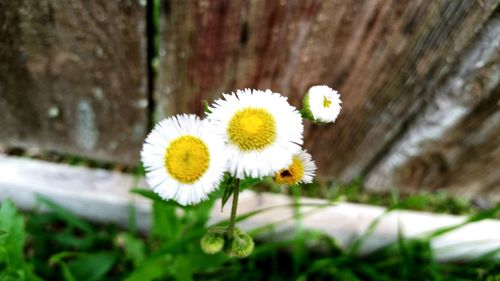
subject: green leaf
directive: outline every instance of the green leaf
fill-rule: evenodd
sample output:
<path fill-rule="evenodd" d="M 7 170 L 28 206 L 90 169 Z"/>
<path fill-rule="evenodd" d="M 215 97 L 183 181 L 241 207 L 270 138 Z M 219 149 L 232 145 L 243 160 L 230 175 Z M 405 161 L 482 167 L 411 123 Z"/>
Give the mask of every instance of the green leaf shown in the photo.
<path fill-rule="evenodd" d="M 82 254 L 77 258 L 68 263 L 68 267 L 74 277 L 78 280 L 86 280 L 90 281 L 101 280 L 111 269 L 115 263 L 118 255 L 114 252 L 100 252 L 98 253 L 86 254 Z"/>
<path fill-rule="evenodd" d="M 13 203 L 9 199 L 1 204 L 0 209 L 0 229 L 2 229 L 3 233 L 0 237 L 0 280 L 24 280 L 37 281 L 41 279 L 34 274 L 31 266 L 24 261 L 23 251 L 25 242 L 25 238 L 24 221 L 21 215 L 19 215 Z"/>
<path fill-rule="evenodd" d="M 66 280 L 89 280 L 87 281 L 101 280 L 110 270 L 116 261 L 118 255 L 114 252 L 101 252 L 89 254 L 81 254 L 77 252 L 60 252 L 50 257 L 49 262 L 49 266 L 60 265 L 63 275 Z M 74 259 L 66 263 L 65 259 Z"/>
<path fill-rule="evenodd" d="M 91 225 L 74 215 L 51 200 L 45 197 L 38 195 L 37 198 L 38 201 L 46 206 L 60 219 L 64 221 L 70 225 L 79 229 L 87 233 L 93 232 Z"/>
<path fill-rule="evenodd" d="M 206 224 L 210 218 L 211 212 L 215 203 L 215 198 L 211 198 L 207 200 L 200 203 L 195 206 L 188 206 L 184 207 L 184 215 L 182 220 L 185 225 L 183 232 L 192 231 L 199 229 L 206 230 Z"/>
<path fill-rule="evenodd" d="M 176 212 L 177 208 L 175 204 L 170 204 L 164 201 L 153 201 L 153 236 L 161 238 L 164 242 L 169 241 L 174 241 L 180 236 L 181 232 L 181 224 L 180 220 L 177 216 Z"/>
<path fill-rule="evenodd" d="M 145 246 L 144 241 L 135 237 L 128 233 L 124 233 L 119 237 L 123 238 L 123 246 L 125 253 L 127 259 L 131 260 L 134 265 L 134 267 L 136 267 L 141 263 L 142 263 L 145 258 L 146 254 L 145 253 Z"/>
<path fill-rule="evenodd" d="M 495 218 L 495 217 L 500 211 L 500 206 L 498 206 L 472 215 L 468 217 L 465 221 L 448 227 L 444 227 L 435 231 L 433 231 L 424 238 L 429 240 L 445 234 L 460 228 L 468 224 L 476 222 L 487 219 Z"/>
<path fill-rule="evenodd" d="M 146 189 L 142 188 L 134 188 L 129 191 L 132 193 L 134 193 L 157 202 L 165 202 L 165 200 L 151 190 Z"/>
<path fill-rule="evenodd" d="M 316 212 L 320 209 L 326 207 L 331 206 L 331 204 L 307 204 L 312 207 L 311 209 L 303 212 L 297 213 L 295 213 L 291 216 L 282 220 L 275 222 L 269 223 L 265 225 L 252 229 L 249 233 L 251 236 L 257 236 L 266 232 L 268 232 L 281 224 L 285 221 L 289 219 L 293 219 L 296 220 L 300 217 L 305 217 Z M 299 241 L 305 239 L 305 238 L 304 234 L 294 238 Z M 307 206 L 304 204 L 290 204 L 290 206 L 294 207 L 299 206 Z M 237 221 L 239 221 L 237 216 L 236 222 Z M 296 251 L 296 249 L 293 250 Z M 252 216 L 254 215 L 253 213 Z"/>
<path fill-rule="evenodd" d="M 170 265 L 169 260 L 167 256 L 162 255 L 158 256 L 151 257 L 145 260 L 141 263 L 139 267 L 128 276 L 124 281 L 145 281 L 158 280 L 166 275 L 170 268 L 169 265 Z"/>
<path fill-rule="evenodd" d="M 56 241 L 62 245 L 60 246 L 75 248 L 81 249 L 80 250 L 89 248 L 92 244 L 94 241 L 95 237 L 94 233 L 90 233 L 86 235 L 80 236 L 82 235 L 76 235 L 71 231 L 65 231 L 61 233 L 55 233 L 52 238 L 55 242 Z"/>
<path fill-rule="evenodd" d="M 1 229 L 0 230 L 0 236 L 3 236 L 1 235 L 7 234 L 7 232 Z"/>
<path fill-rule="evenodd" d="M 200 239 L 206 233 L 206 229 L 202 229 L 194 230 L 186 234 L 179 239 L 169 243 L 165 243 L 160 250 L 156 255 L 160 255 L 177 252 L 183 250 L 186 244 L 192 243 L 192 242 Z M 264 212 L 276 209 L 287 207 L 294 207 L 298 204 L 294 203 L 286 204 L 272 206 L 248 212 L 237 216 L 236 218 L 236 222 L 240 222 L 245 220 L 249 218 Z M 318 208 L 331 206 L 336 205 L 333 203 L 303 203 L 298 205 L 302 207 L 318 207 Z M 223 220 L 212 226 L 220 226 L 227 225 L 229 220 Z M 278 224 L 278 222 L 274 224 Z"/>
<path fill-rule="evenodd" d="M 50 257 L 49 261 L 49 265 L 52 266 L 59 264 L 65 261 L 63 260 L 65 259 L 73 257 L 75 257 L 79 254 L 77 252 L 73 252 L 63 251 L 65 252 L 60 252 Z"/>
<path fill-rule="evenodd" d="M 10 201 L 5 201 L 0 208 L 0 228 L 3 229 L 6 233 L 0 237 L 0 248 L 4 248 L 4 254 L 0 255 L 0 260 L 6 263 L 8 267 L 19 268 L 23 265 L 23 249 L 25 241 L 25 235 L 23 218 L 18 214 L 14 204 Z"/>
<path fill-rule="evenodd" d="M 252 178 L 248 177 L 244 179 L 243 179 L 240 184 L 240 191 L 242 191 L 246 189 L 254 186 L 262 182 L 263 180 L 259 178 Z"/>
<path fill-rule="evenodd" d="M 135 234 L 137 233 L 137 226 L 136 209 L 134 204 L 129 204 L 128 211 L 128 229 L 130 233 Z"/>
<path fill-rule="evenodd" d="M 74 276 L 69 268 L 65 262 L 62 262 L 58 265 L 60 265 L 62 272 L 63 275 L 65 280 L 68 281 L 77 281 L 77 280 Z"/>
<path fill-rule="evenodd" d="M 224 187 L 225 186 L 223 195 L 221 201 L 221 211 L 222 211 L 226 203 L 229 198 L 233 193 L 234 189 L 236 183 L 233 177 L 229 176 L 223 183 Z"/>
<path fill-rule="evenodd" d="M 354 255 L 358 253 L 359 249 L 363 246 L 368 237 L 372 235 L 376 228 L 379 224 L 382 218 L 392 211 L 392 209 L 387 209 L 381 214 L 373 220 L 372 221 L 361 235 L 355 238 L 348 250 L 349 255 Z"/>
<path fill-rule="evenodd" d="M 174 259 L 170 269 L 170 273 L 176 280 L 183 281 L 189 281 L 193 280 L 194 269 L 193 266 L 190 256 L 184 255 L 177 255 Z"/>
<path fill-rule="evenodd" d="M 226 174 L 224 180 L 221 184 L 221 186 L 225 186 L 224 191 L 221 201 L 221 209 L 222 211 L 224 207 L 231 195 L 233 194 L 236 182 L 235 178 Z M 241 180 L 239 184 L 240 184 L 240 191 L 244 191 L 243 190 L 251 187 L 263 181 L 261 180 L 263 179 L 255 178 L 246 178 L 242 180 Z"/>
<path fill-rule="evenodd" d="M 210 109 L 208 102 L 205 100 L 203 100 L 204 108 L 204 112 L 207 114 L 213 113 L 212 112 Z"/>

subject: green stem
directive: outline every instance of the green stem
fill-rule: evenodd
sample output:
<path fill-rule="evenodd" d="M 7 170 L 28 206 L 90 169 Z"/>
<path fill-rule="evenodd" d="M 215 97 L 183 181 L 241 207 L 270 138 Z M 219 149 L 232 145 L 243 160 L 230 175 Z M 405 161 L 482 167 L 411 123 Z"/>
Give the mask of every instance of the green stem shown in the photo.
<path fill-rule="evenodd" d="M 233 200 L 232 205 L 231 214 L 228 227 L 227 226 L 227 231 L 228 235 L 233 236 L 235 226 L 237 209 L 239 192 L 240 186 L 240 179 L 236 178 L 236 181 L 235 186 L 233 192 Z"/>

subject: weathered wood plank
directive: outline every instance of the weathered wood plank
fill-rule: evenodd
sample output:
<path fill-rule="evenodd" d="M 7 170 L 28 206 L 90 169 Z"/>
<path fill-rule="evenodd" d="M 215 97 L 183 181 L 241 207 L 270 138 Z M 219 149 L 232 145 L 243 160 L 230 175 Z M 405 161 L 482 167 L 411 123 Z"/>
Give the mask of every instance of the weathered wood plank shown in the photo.
<path fill-rule="evenodd" d="M 436 89 L 433 99 L 428 101 L 425 109 L 410 126 L 408 130 L 390 150 L 390 151 L 368 176 L 366 186 L 375 190 L 385 190 L 394 186 L 411 190 L 433 189 L 445 187 L 449 190 L 469 196 L 483 195 L 500 202 L 500 113 L 498 105 L 500 101 L 500 13 L 497 13 L 484 28 L 455 69 L 453 74 L 449 76 L 443 86 Z"/>
<path fill-rule="evenodd" d="M 349 180 L 358 175 L 365 175 L 399 136 L 407 124 L 412 122 L 414 115 L 419 113 L 429 97 L 434 93 L 436 87 L 450 74 L 458 59 L 493 11 L 499 5 L 497 1 L 379 1 L 366 1 L 358 13 L 354 13 L 350 27 L 343 36 L 329 30 L 327 25 L 323 25 L 323 30 L 312 36 L 311 47 L 329 39 L 340 44 L 337 50 L 337 54 L 346 54 L 347 58 L 326 52 L 324 56 L 304 51 L 314 60 L 313 65 L 326 64 L 325 68 L 330 71 L 316 74 L 339 88 L 344 95 L 343 112 L 335 126 L 326 126 L 322 128 L 314 128 L 308 140 L 315 143 L 311 150 L 324 170 L 345 180 Z M 319 153 L 329 147 L 334 147 L 327 153 Z M 346 8 L 348 16 L 354 12 Z M 359 32 L 359 37 L 349 35 L 354 33 Z"/>
<path fill-rule="evenodd" d="M 367 174 L 401 135 L 407 127 L 453 71 L 465 51 L 499 4 L 499 0 L 483 1 L 453 0 L 431 1 L 258 1 L 165 1 L 162 6 L 160 31 L 161 41 L 159 77 L 156 94 L 161 116 L 185 111 L 201 113 L 202 109 L 201 100 L 216 97 L 221 93 L 244 87 L 269 88 L 287 95 L 297 107 L 305 90 L 313 84 L 328 84 L 341 91 L 344 101 L 342 113 L 335 125 L 306 128 L 306 145 L 319 165 L 319 174 L 345 180 Z"/>
<path fill-rule="evenodd" d="M 202 101 L 218 95 L 229 82 L 233 73 L 229 71 L 235 63 L 240 37 L 240 18 L 247 5 L 245 1 L 192 1 L 174 0 L 172 1 L 161 1 L 160 26 L 160 64 L 157 83 L 156 98 L 158 102 L 158 110 L 161 116 L 184 112 L 199 113 L 203 112 Z"/>
<path fill-rule="evenodd" d="M 37 147 L 102 159 L 131 163 L 137 163 L 139 148 L 148 127 L 147 106 L 147 91 L 145 33 L 145 7 L 141 6 L 139 1 L 120 0 L 112 1 L 83 1 L 79 0 L 63 1 L 20 1 L 0 0 L 0 119 L 2 123 L 0 131 L 0 142 L 7 146 Z"/>
<path fill-rule="evenodd" d="M 136 187 L 139 181 L 135 180 L 132 176 L 104 170 L 81 167 L 77 167 L 29 159 L 13 158 L 0 155 L 0 200 L 12 199 L 19 207 L 28 210 L 38 207 L 36 195 L 41 195 L 50 199 L 65 208 L 78 215 L 95 222 L 114 222 L 126 227 L 129 220 L 130 210 L 133 206 L 137 217 L 137 227 L 144 231 L 150 228 L 151 222 L 149 218 L 151 206 L 149 201 L 141 197 L 129 193 L 130 189 Z"/>
<path fill-rule="evenodd" d="M 39 194 L 48 197 L 65 208 L 78 215 L 97 222 L 114 222 L 126 227 L 128 222 L 129 208 L 135 205 L 135 214 L 138 228 L 146 233 L 151 227 L 151 209 L 150 202 L 143 198 L 131 195 L 128 190 L 137 184 L 131 176 L 107 171 L 49 163 L 37 160 L 11 158 L 0 155 L 0 201 L 10 198 L 19 206 L 27 210 L 37 207 L 35 196 Z M 366 231 L 374 219 L 381 218 L 377 226 L 363 244 L 360 253 L 366 253 L 396 241 L 400 230 L 409 237 L 415 237 L 443 227 L 454 225 L 464 221 L 464 217 L 408 211 L 396 211 L 385 214 L 386 210 L 380 207 L 347 203 L 339 203 L 335 205 L 318 209 L 310 207 L 302 207 L 303 216 L 302 225 L 304 229 L 318 230 L 335 238 L 341 247 L 347 248 L 361 235 Z M 437 260 L 461 260 L 480 256 L 500 247 L 500 220 L 487 220 L 471 224 L 433 240 L 432 245 Z M 293 219 L 295 209 L 283 206 L 292 203 L 292 198 L 283 195 L 266 193 L 257 193 L 247 190 L 240 195 L 239 214 L 275 206 L 282 206 L 260 214 L 241 222 L 239 226 L 247 230 L 258 228 L 272 223 L 276 226 L 266 237 L 282 239 L 291 236 L 296 225 Z M 227 219 L 230 213 L 228 208 L 221 213 L 219 207 L 212 209 L 210 224 Z M 300 202 L 325 204 L 326 200 L 302 198 Z M 221 206 L 219 201 L 215 206 Z M 142 180 L 137 181 L 142 185 Z"/>

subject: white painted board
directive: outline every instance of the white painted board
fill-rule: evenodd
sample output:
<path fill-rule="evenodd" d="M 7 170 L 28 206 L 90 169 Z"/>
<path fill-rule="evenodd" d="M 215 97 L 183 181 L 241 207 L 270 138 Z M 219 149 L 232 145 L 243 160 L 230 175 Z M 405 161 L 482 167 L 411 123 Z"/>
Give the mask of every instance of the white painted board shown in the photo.
<path fill-rule="evenodd" d="M 130 189 L 138 186 L 145 187 L 144 182 L 129 175 L 97 169 L 92 169 L 45 162 L 37 160 L 0 156 L 0 200 L 12 199 L 18 207 L 27 210 L 37 208 L 36 195 L 39 194 L 49 198 L 75 214 L 95 222 L 114 222 L 123 226 L 127 225 L 130 208 L 134 206 L 138 229 L 147 232 L 151 225 L 151 206 L 149 200 L 129 193 Z M 465 217 L 410 211 L 395 211 L 387 213 L 385 208 L 367 205 L 342 203 L 312 211 L 313 207 L 304 207 L 300 210 L 308 214 L 303 217 L 302 227 L 321 231 L 334 237 L 342 247 L 348 247 L 356 238 L 363 234 L 374 220 L 381 217 L 380 221 L 360 250 L 360 254 L 364 254 L 396 241 L 399 228 L 405 236 L 416 237 L 440 228 L 457 224 L 465 220 Z M 484 220 L 461 228 L 433 240 L 432 244 L 436 259 L 442 261 L 474 258 L 500 247 L 500 220 Z M 294 210 L 289 207 L 280 207 L 257 215 L 239 224 L 242 229 L 249 230 L 272 223 L 278 223 L 272 231 L 282 236 L 292 235 L 296 224 L 293 218 Z M 245 213 L 257 209 L 289 204 L 293 200 L 285 195 L 244 191 L 240 196 L 239 214 Z M 227 205 L 222 213 L 219 200 L 212 211 L 211 224 L 229 217 L 230 209 Z M 302 198 L 301 203 L 327 203 L 321 199 Z"/>

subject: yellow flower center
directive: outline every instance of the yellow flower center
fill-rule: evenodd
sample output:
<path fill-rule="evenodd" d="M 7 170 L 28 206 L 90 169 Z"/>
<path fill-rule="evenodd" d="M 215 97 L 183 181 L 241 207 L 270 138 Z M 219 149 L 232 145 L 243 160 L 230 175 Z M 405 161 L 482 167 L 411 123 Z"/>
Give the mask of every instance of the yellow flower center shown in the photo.
<path fill-rule="evenodd" d="M 324 108 L 329 108 L 331 104 L 332 103 L 330 99 L 329 99 L 325 96 L 324 95 L 323 104 Z"/>
<path fill-rule="evenodd" d="M 276 126 L 274 118 L 267 110 L 260 108 L 253 108 L 249 107 L 241 110 L 234 114 L 229 123 L 227 130 L 230 141 L 238 146 L 242 150 L 248 151 L 249 150 L 259 150 L 273 143 L 276 138 Z"/>
<path fill-rule="evenodd" d="M 291 185 L 296 184 L 302 179 L 304 172 L 304 167 L 302 161 L 296 156 L 294 156 L 293 159 L 292 164 L 286 169 L 284 169 L 276 173 L 274 179 L 276 183 L 281 184 L 287 184 Z"/>
<path fill-rule="evenodd" d="M 167 148 L 165 156 L 165 165 L 168 172 L 171 176 L 180 182 L 187 184 L 197 181 L 206 171 L 208 169 L 210 157 L 208 149 L 204 142 L 200 139 L 196 137 L 188 135 L 185 135 L 173 140 Z"/>

